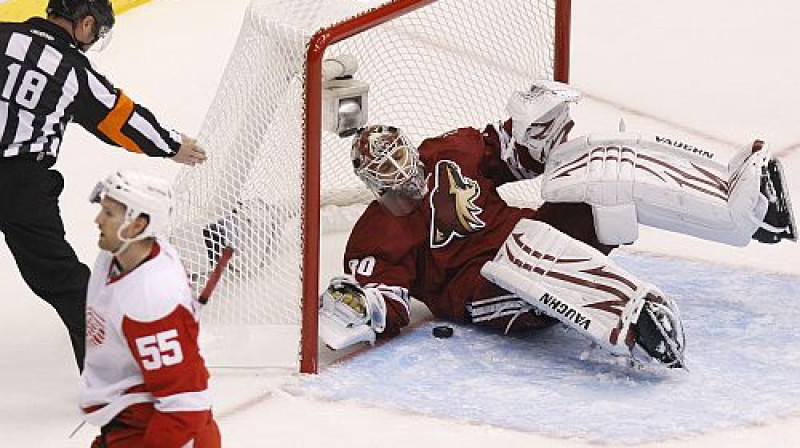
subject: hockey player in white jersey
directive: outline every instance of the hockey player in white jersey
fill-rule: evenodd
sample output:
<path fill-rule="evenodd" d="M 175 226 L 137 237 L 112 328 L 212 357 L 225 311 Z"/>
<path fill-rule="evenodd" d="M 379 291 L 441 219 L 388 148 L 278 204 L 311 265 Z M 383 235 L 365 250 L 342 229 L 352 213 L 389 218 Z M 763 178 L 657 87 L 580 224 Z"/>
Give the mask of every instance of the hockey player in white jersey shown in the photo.
<path fill-rule="evenodd" d="M 100 232 L 98 244 L 101 249 L 90 278 L 87 301 L 86 363 L 80 379 L 79 399 L 86 421 L 101 427 L 101 432 L 91 447 L 216 448 L 220 446 L 220 434 L 212 415 L 208 383 L 209 374 L 198 347 L 198 303 L 192 295 L 185 270 L 175 249 L 162 237 L 172 206 L 171 193 L 167 182 L 138 172 L 122 171 L 111 175 L 97 186 L 90 199 L 102 207 L 95 220 Z"/>

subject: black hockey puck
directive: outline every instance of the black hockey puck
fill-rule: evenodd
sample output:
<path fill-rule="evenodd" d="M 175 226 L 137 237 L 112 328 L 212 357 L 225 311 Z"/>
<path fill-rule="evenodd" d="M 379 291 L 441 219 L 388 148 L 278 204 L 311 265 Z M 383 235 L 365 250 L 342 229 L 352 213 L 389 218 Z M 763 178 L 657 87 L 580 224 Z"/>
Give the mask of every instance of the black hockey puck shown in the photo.
<path fill-rule="evenodd" d="M 437 326 L 432 329 L 432 333 L 434 337 L 439 338 L 449 338 L 453 336 L 454 332 L 453 328 L 449 326 L 445 325 L 440 325 L 442 326 Z"/>

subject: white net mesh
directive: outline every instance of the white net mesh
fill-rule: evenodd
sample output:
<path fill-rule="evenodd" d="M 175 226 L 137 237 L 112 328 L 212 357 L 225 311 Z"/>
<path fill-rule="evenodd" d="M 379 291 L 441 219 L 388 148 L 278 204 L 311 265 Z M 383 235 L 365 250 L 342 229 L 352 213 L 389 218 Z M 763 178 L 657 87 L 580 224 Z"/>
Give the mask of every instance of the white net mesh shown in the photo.
<path fill-rule="evenodd" d="M 302 254 L 301 222 L 304 169 L 303 143 L 305 60 L 307 45 L 313 33 L 387 3 L 378 1 L 330 0 L 255 0 L 248 9 L 239 39 L 198 139 L 209 152 L 209 161 L 200 168 L 183 169 L 176 180 L 177 208 L 171 234 L 198 286 L 203 286 L 223 244 L 233 243 L 237 251 L 203 316 L 206 329 L 215 325 L 239 328 L 254 326 L 299 326 L 301 318 Z M 505 118 L 504 106 L 512 90 L 526 89 L 534 78 L 553 78 L 555 0 L 441 0 L 331 46 L 325 56 L 347 53 L 355 55 L 360 67 L 354 77 L 369 84 L 369 122 L 403 127 L 414 143 L 457 127 L 479 127 Z M 322 232 L 343 226 L 341 219 L 333 221 L 324 217 L 343 215 L 329 209 L 367 202 L 373 198 L 353 174 L 349 156 L 350 139 L 324 133 L 322 144 L 321 203 L 328 212 L 323 214 Z M 350 206 L 344 216 L 355 217 Z M 296 345 L 288 349 L 296 354 Z"/>

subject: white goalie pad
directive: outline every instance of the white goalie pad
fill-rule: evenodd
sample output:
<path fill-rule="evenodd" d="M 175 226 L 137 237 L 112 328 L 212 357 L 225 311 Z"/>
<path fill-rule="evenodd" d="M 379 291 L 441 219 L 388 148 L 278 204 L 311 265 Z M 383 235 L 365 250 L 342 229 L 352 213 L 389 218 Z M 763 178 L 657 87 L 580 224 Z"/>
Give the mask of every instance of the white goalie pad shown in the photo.
<path fill-rule="evenodd" d="M 636 325 L 647 303 L 667 310 L 670 322 L 665 327 L 670 329 L 669 344 L 673 344 L 678 364 L 682 364 L 683 334 L 676 305 L 654 286 L 642 281 L 619 267 L 611 260 L 595 249 L 570 237 L 545 223 L 521 219 L 501 248 L 494 260 L 486 263 L 481 270 L 482 275 L 494 283 L 516 294 L 540 311 L 558 320 L 614 354 L 628 356 L 641 361 L 650 361 L 654 358 L 638 344 Z"/>
<path fill-rule="evenodd" d="M 736 246 L 746 246 L 762 222 L 767 211 L 768 201 L 760 192 L 761 171 L 769 159 L 768 149 L 760 141 L 743 151 L 726 164 L 721 162 L 718 154 L 668 137 L 622 132 L 587 135 L 573 139 L 553 149 L 548 160 L 543 178 L 542 195 L 546 202 L 582 202 L 593 206 L 596 232 L 601 243 L 611 245 L 627 244 L 637 240 L 639 223 L 658 228 Z"/>
<path fill-rule="evenodd" d="M 383 332 L 385 325 L 387 312 L 385 302 L 378 291 L 373 288 L 362 288 L 352 277 L 346 276 L 332 278 L 329 286 L 320 298 L 319 323 L 319 336 L 326 345 L 334 351 L 360 343 L 374 344 L 376 337 L 376 332 Z"/>

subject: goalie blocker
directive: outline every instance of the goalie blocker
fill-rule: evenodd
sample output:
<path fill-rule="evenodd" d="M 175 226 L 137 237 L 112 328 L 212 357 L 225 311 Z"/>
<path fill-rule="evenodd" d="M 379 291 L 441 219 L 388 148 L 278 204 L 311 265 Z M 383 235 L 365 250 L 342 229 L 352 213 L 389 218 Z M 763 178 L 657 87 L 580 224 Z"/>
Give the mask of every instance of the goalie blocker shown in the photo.
<path fill-rule="evenodd" d="M 721 163 L 716 153 L 666 137 L 622 132 L 587 135 L 571 140 L 553 149 L 547 161 L 541 194 L 546 201 L 587 203 L 593 207 L 595 226 L 599 241 L 608 245 L 629 244 L 638 239 L 638 223 L 736 246 L 746 246 L 752 238 L 773 244 L 783 239 L 796 240 L 796 231 L 787 189 L 779 162 L 770 159 L 767 145 L 759 141 L 739 153 L 727 164 Z"/>
<path fill-rule="evenodd" d="M 648 363 L 654 360 L 669 367 L 683 367 L 684 336 L 677 305 L 653 285 L 642 281 L 617 266 L 607 257 L 595 249 L 542 222 L 524 219 L 517 224 L 493 261 L 487 262 L 481 270 L 482 275 L 494 283 L 516 294 L 536 309 L 558 320 L 615 355 L 630 357 L 637 362 Z"/>
<path fill-rule="evenodd" d="M 382 333 L 385 327 L 387 310 L 385 302 L 377 288 L 362 287 L 352 276 L 340 276 L 332 278 L 325 292 L 321 295 L 319 317 L 319 336 L 330 349 L 337 350 L 359 343 L 373 344 L 376 339 L 376 333 Z"/>

